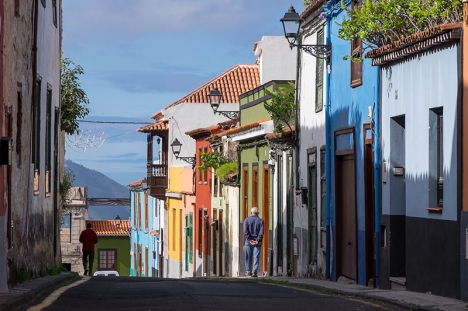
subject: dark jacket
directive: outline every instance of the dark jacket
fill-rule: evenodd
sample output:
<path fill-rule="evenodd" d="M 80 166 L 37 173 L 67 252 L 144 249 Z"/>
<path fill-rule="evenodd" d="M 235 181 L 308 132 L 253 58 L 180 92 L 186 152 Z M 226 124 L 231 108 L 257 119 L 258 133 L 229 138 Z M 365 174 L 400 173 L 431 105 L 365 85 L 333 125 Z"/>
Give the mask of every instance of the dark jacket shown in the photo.
<path fill-rule="evenodd" d="M 83 243 L 83 247 L 82 250 L 83 252 L 90 251 L 94 251 L 94 244 L 98 243 L 98 239 L 97 235 L 93 229 L 87 228 L 86 230 L 82 231 L 79 238 L 79 242 Z"/>
<path fill-rule="evenodd" d="M 264 232 L 264 221 L 256 215 L 252 215 L 244 220 L 243 228 L 244 230 L 244 238 L 246 243 L 247 243 L 252 240 L 258 241 L 259 245 L 262 241 L 263 236 Z"/>

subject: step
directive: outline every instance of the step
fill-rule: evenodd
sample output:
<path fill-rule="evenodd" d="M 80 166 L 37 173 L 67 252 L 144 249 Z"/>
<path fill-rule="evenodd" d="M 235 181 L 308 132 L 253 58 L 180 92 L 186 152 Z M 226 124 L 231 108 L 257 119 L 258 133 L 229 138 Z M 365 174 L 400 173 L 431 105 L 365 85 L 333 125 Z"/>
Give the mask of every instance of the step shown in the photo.
<path fill-rule="evenodd" d="M 391 283 L 391 289 L 394 290 L 406 290 L 406 277 L 390 277 L 389 279 Z"/>

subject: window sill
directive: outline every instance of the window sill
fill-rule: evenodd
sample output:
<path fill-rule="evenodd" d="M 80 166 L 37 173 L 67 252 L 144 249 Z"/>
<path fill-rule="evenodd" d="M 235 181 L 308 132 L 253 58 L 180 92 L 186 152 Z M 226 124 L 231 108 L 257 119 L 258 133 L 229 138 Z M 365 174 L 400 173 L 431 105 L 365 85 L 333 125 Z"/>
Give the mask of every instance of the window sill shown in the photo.
<path fill-rule="evenodd" d="M 425 209 L 430 212 L 442 213 L 443 209 L 443 207 L 429 207 Z"/>

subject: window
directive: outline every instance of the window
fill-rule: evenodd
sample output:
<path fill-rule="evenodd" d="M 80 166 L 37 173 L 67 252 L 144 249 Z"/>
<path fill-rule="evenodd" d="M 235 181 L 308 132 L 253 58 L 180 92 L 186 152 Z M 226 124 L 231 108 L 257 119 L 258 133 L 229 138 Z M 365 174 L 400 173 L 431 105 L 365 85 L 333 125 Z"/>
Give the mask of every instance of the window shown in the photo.
<path fill-rule="evenodd" d="M 203 171 L 203 183 L 206 185 L 208 182 L 208 169 L 204 170 Z M 208 153 L 208 148 L 206 145 L 204 148 L 204 153 Z"/>
<path fill-rule="evenodd" d="M 52 148 L 52 144 L 51 140 L 52 138 L 51 134 L 52 130 L 52 90 L 49 84 L 47 90 L 46 122 L 46 126 L 45 149 L 45 189 L 46 187 L 45 194 L 48 198 L 51 194 L 51 178 Z"/>
<path fill-rule="evenodd" d="M 351 87 L 354 87 L 362 85 L 362 61 L 354 61 L 351 59 Z M 356 38 L 351 41 L 351 58 L 361 58 L 362 56 L 362 43 L 360 39 Z M 351 11 L 355 8 L 360 5 L 360 0 L 351 0 Z"/>
<path fill-rule="evenodd" d="M 98 252 L 98 270 L 116 270 L 117 254 L 117 249 L 99 249 Z"/>
<path fill-rule="evenodd" d="M 56 28 L 57 26 L 57 9 L 56 0 L 52 0 L 52 8 L 53 22 L 55 26 Z"/>
<path fill-rule="evenodd" d="M 326 248 L 326 147 L 322 146 L 320 149 L 320 191 L 321 195 L 320 199 L 321 204 L 320 208 L 321 214 L 320 222 L 321 230 L 321 247 L 324 252 Z"/>
<path fill-rule="evenodd" d="M 191 212 L 189 213 L 188 226 L 188 232 L 187 234 L 189 238 L 188 252 L 189 256 L 189 263 L 193 263 L 193 212 Z"/>
<path fill-rule="evenodd" d="M 172 251 L 175 251 L 176 249 L 176 226 L 177 222 L 176 220 L 177 216 L 176 214 L 176 210 L 174 207 L 172 210 L 172 223 L 171 221 L 172 227 L 171 229 L 172 235 L 171 243 L 172 247 L 171 246 Z"/>
<path fill-rule="evenodd" d="M 249 216 L 248 207 L 248 186 L 249 182 L 248 178 L 249 176 L 248 163 L 243 163 L 242 183 L 243 187 L 242 188 L 243 193 L 242 194 L 243 215 L 240 216 L 244 218 L 244 219 L 248 217 Z"/>
<path fill-rule="evenodd" d="M 22 109 L 22 85 L 21 83 L 17 83 L 17 104 L 16 125 L 16 130 L 17 128 L 16 137 L 16 144 L 17 164 L 19 168 L 22 164 L 21 160 L 22 140 L 21 141 L 22 131 L 22 114 L 23 116 Z"/>
<path fill-rule="evenodd" d="M 138 229 L 141 229 L 142 225 L 141 224 L 142 215 L 141 212 L 141 197 L 139 193 L 137 197 L 138 201 L 137 205 L 138 211 L 137 209 L 138 225 Z"/>
<path fill-rule="evenodd" d="M 429 187 L 429 208 L 434 207 L 443 208 L 443 203 L 444 173 L 443 166 L 443 108 L 441 107 L 430 109 L 429 114 Z"/>
<path fill-rule="evenodd" d="M 145 203 L 145 230 L 149 231 L 148 230 L 149 225 L 148 227 L 149 214 L 148 211 L 149 211 L 148 206 L 148 195 L 146 194 L 144 194 L 145 201 L 144 205 Z"/>
<path fill-rule="evenodd" d="M 202 170 L 197 169 L 196 171 L 198 178 L 198 184 L 202 184 L 202 179 L 203 175 Z M 199 154 L 198 155 L 199 160 L 198 158 L 198 164 L 200 167 L 203 163 L 201 157 L 202 152 L 202 147 L 199 147 L 198 150 Z"/>
<path fill-rule="evenodd" d="M 136 215 L 137 209 L 137 196 L 138 196 L 137 192 L 133 192 L 133 198 L 134 196 L 133 205 L 133 227 L 137 228 L 137 213 Z"/>
<path fill-rule="evenodd" d="M 322 111 L 323 107 L 323 98 L 324 64 L 324 59 L 318 58 L 316 58 L 316 84 L 315 111 L 318 112 Z M 324 44 L 324 33 L 323 28 L 317 32 L 317 44 L 322 45 Z"/>
<path fill-rule="evenodd" d="M 34 121 L 33 130 L 33 152 L 32 161 L 34 164 L 34 195 L 39 195 L 39 185 L 40 163 L 40 131 L 41 125 L 40 121 L 41 111 L 41 78 L 39 77 L 36 81 L 36 94 L 35 107 L 33 107 L 33 123 Z"/>

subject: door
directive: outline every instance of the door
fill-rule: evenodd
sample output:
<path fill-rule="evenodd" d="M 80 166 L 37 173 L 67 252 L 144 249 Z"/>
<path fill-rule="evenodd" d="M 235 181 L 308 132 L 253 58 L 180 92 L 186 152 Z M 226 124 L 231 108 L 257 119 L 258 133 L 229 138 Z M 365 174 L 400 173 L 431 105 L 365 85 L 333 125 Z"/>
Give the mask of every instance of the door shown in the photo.
<path fill-rule="evenodd" d="M 217 209 L 213 209 L 213 222 L 211 223 L 212 241 L 213 245 L 212 246 L 212 251 L 213 259 L 212 257 L 213 270 L 213 274 L 219 276 L 218 273 L 218 244 L 218 237 L 217 224 L 218 214 Z"/>
<path fill-rule="evenodd" d="M 366 284 L 369 284 L 370 279 L 374 279 L 375 263 L 375 224 L 374 195 L 374 160 L 372 147 L 373 141 L 373 136 L 370 122 L 369 123 L 364 124 L 364 165 L 365 199 L 365 233 L 366 255 Z"/>
<path fill-rule="evenodd" d="M 335 132 L 335 153 L 336 157 L 335 168 L 336 173 L 335 184 L 336 210 L 336 275 L 337 278 L 342 275 L 353 280 L 357 280 L 357 247 L 356 214 L 356 194 L 354 143 L 354 128 L 350 127 Z"/>
<path fill-rule="evenodd" d="M 353 155 L 337 157 L 337 171 L 338 177 L 336 181 L 337 185 L 336 189 L 337 193 L 336 211 L 337 215 L 337 271 L 341 271 L 341 275 L 351 279 L 356 280 L 357 254 L 356 250 L 357 246 L 356 239 L 356 217 L 355 194 L 355 163 Z"/>
<path fill-rule="evenodd" d="M 270 193 L 270 182 L 269 184 L 270 176 L 270 172 L 268 162 L 267 160 L 263 165 L 263 173 L 262 178 L 263 176 L 262 189 L 262 215 L 261 217 L 264 221 L 264 234 L 262 244 L 262 267 L 263 275 L 266 275 L 270 269 L 268 265 L 269 251 L 269 227 L 270 199 L 269 201 Z"/>
<path fill-rule="evenodd" d="M 307 187 L 307 202 L 302 202 L 307 204 L 308 210 L 308 254 L 309 264 L 316 264 L 317 258 L 317 169 L 316 162 L 317 158 L 316 149 L 315 147 L 307 150 L 308 156 L 308 164 Z"/>

